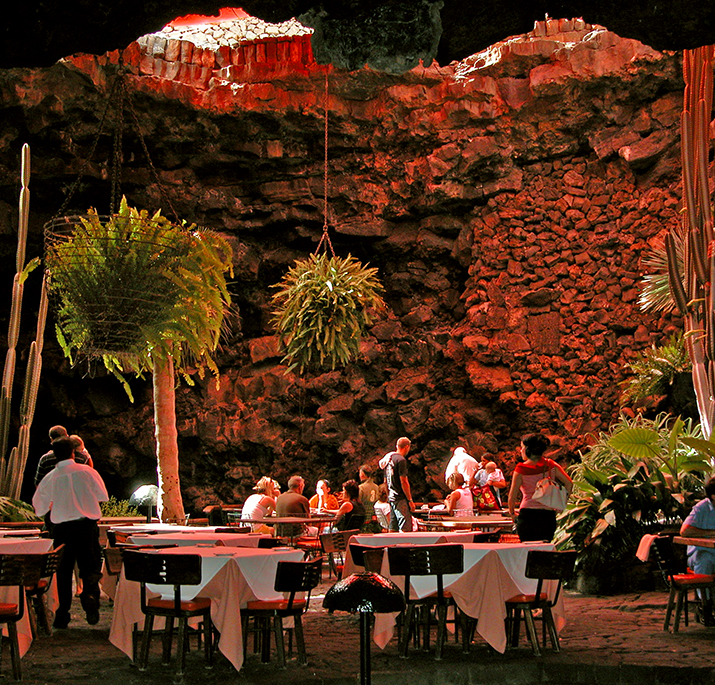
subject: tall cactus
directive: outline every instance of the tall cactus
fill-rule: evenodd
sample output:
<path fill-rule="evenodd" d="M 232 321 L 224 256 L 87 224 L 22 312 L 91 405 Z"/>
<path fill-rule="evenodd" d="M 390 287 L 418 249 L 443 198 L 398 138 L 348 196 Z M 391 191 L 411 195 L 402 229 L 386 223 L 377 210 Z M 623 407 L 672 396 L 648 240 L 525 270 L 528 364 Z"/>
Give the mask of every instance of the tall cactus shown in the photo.
<path fill-rule="evenodd" d="M 712 433 L 715 410 L 715 292 L 713 288 L 715 276 L 714 228 L 708 174 L 708 160 L 710 148 L 710 122 L 713 100 L 713 45 L 684 51 L 683 65 L 685 85 L 683 112 L 681 116 L 681 156 L 683 176 L 683 194 L 684 210 L 681 229 L 684 240 L 684 267 L 681 275 L 677 264 L 675 238 L 669 233 L 666 240 L 670 289 L 684 321 L 688 351 L 693 366 L 693 377 L 702 429 L 708 439 Z"/>
<path fill-rule="evenodd" d="M 23 396 L 20 407 L 20 425 L 17 444 L 8 455 L 10 420 L 12 408 L 12 392 L 14 380 L 24 284 L 28 276 L 40 263 L 38 257 L 25 264 L 25 257 L 29 217 L 30 193 L 29 189 L 30 169 L 30 148 L 26 143 L 22 149 L 21 172 L 21 188 L 19 200 L 18 242 L 16 256 L 16 272 L 13 283 L 10 318 L 8 333 L 8 346 L 0 391 L 0 494 L 15 499 L 19 498 L 25 468 L 29 451 L 29 432 L 33 421 L 42 362 L 41 356 L 48 305 L 46 279 L 43 278 L 35 340 L 31 344 L 26 372 Z"/>

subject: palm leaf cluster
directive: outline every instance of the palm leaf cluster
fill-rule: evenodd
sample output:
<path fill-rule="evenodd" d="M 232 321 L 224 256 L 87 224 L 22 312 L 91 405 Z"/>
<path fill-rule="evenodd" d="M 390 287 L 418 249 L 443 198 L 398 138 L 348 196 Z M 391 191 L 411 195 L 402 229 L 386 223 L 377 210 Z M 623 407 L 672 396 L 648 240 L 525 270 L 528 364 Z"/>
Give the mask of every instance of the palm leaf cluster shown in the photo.
<path fill-rule="evenodd" d="M 600 434 L 597 441 L 582 458 L 582 462 L 570 469 L 574 480 L 574 492 L 567 508 L 559 517 L 559 526 L 555 541 L 560 548 L 575 548 L 579 552 L 578 567 L 594 570 L 632 560 L 642 534 L 659 530 L 669 523 L 682 520 L 699 496 L 701 488 L 712 467 L 715 444 L 703 439 L 700 426 L 690 420 L 674 419 L 665 413 L 653 419 L 623 417 L 609 431 Z"/>
<path fill-rule="evenodd" d="M 673 335 L 667 343 L 659 347 L 653 346 L 649 349 L 639 354 L 637 358 L 627 366 L 634 375 L 623 383 L 625 387 L 621 400 L 623 404 L 634 401 L 638 401 L 654 395 L 665 395 L 680 373 L 687 373 L 691 371 L 691 364 L 684 338 L 683 332 Z"/>
<path fill-rule="evenodd" d="M 285 351 L 284 361 L 289 364 L 289 368 L 301 372 L 309 368 L 334 368 L 338 365 L 344 365 L 357 356 L 360 341 L 371 320 L 371 311 L 385 307 L 382 297 L 383 288 L 376 276 L 377 269 L 367 267 L 351 256 L 343 258 L 320 254 L 298 261 L 275 287 L 280 290 L 273 296 L 274 312 L 274 323 L 283 340 Z"/>
<path fill-rule="evenodd" d="M 665 243 L 661 241 L 653 246 L 646 254 L 643 259 L 643 264 L 648 272 L 641 280 L 639 302 L 641 309 L 645 311 L 672 313 L 677 312 L 677 305 L 671 287 L 668 254 Z M 683 273 L 684 265 L 684 252 L 683 227 L 681 225 L 673 229 L 671 233 L 675 259 L 675 271 L 678 275 Z"/>
<path fill-rule="evenodd" d="M 205 366 L 217 371 L 212 355 L 219 341 L 229 296 L 225 276 L 231 272 L 231 250 L 226 241 L 214 233 L 173 223 L 158 213 L 152 215 L 129 207 L 123 197 L 119 213 L 104 219 L 92 210 L 72 222 L 71 230 L 57 230 L 47 235 L 46 265 L 50 275 L 50 289 L 59 302 L 56 330 L 59 342 L 68 357 L 101 358 L 108 369 L 117 375 L 124 372 L 142 373 L 152 368 L 153 359 L 173 357 L 177 370 L 185 374 L 188 364 L 198 364 L 200 371 Z"/>

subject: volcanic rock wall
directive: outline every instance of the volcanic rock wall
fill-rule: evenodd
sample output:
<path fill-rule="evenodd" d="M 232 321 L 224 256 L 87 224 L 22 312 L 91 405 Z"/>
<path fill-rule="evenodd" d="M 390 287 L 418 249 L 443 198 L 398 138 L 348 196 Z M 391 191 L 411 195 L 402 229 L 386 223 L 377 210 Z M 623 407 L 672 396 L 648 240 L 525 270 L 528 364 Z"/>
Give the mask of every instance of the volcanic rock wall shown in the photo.
<path fill-rule="evenodd" d="M 399 78 L 366 70 L 329 73 L 330 202 L 335 250 L 378 266 L 390 308 L 361 346 L 361 359 L 342 370 L 299 378 L 286 372 L 270 322 L 270 288 L 294 261 L 315 249 L 322 227 L 324 69 L 301 56 L 302 70 L 262 67 L 261 78 L 232 80 L 228 69 L 194 83 L 148 61 L 140 46 L 129 51 L 133 105 L 162 184 L 182 217 L 224 232 L 233 243 L 236 272 L 232 327 L 220 353 L 220 387 L 207 380 L 178 392 L 183 487 L 189 510 L 214 501 L 240 500 L 264 472 L 282 480 L 299 471 L 311 481 L 325 474 L 337 483 L 354 475 L 360 462 L 374 463 L 403 433 L 413 440 L 410 477 L 418 498 L 438 491 L 450 448 L 461 443 L 475 456 L 489 450 L 510 470 L 520 434 L 537 429 L 549 435 L 566 463 L 616 417 L 624 366 L 637 352 L 668 337 L 674 322 L 639 312 L 638 287 L 644 253 L 679 218 L 679 118 L 682 90 L 679 59 L 579 22 L 552 22 L 448 68 L 416 69 Z M 96 133 L 113 56 L 103 59 L 81 57 L 44 71 L 15 70 L 0 74 L 0 113 L 6 123 L 0 143 L 0 211 L 10 252 L 17 178 L 17 154 L 23 141 L 33 145 L 33 230 L 58 208 Z M 128 405 L 117 386 L 94 368 L 89 377 L 70 370 L 50 341 L 36 433 L 59 421 L 83 435 L 101 471 L 120 495 L 151 476 L 152 462 L 150 387 L 136 381 L 137 404 Z M 123 191 L 138 206 L 157 207 L 162 200 L 135 130 L 125 132 Z M 104 132 L 75 197 L 77 208 L 106 203 L 111 136 Z"/>

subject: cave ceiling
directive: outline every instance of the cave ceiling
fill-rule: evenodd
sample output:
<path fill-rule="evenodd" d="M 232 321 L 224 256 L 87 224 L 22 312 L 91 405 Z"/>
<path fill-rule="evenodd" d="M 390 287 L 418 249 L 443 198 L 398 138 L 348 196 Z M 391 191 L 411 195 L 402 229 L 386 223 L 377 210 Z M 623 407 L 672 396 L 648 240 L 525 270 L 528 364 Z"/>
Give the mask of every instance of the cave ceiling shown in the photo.
<path fill-rule="evenodd" d="M 555 18 L 581 17 L 588 23 L 602 25 L 624 37 L 636 39 L 658 50 L 677 50 L 712 44 L 715 33 L 715 3 L 711 0 L 589 0 L 439 0 L 325 0 L 322 4 L 311 0 L 245 0 L 240 4 L 247 13 L 270 22 L 279 22 L 301 16 L 339 50 L 337 60 L 345 64 L 358 64 L 367 50 L 381 50 L 380 41 L 393 46 L 404 43 L 406 52 L 412 51 L 410 37 L 429 45 L 425 53 L 435 57 L 440 64 L 462 59 L 508 37 L 532 30 L 534 22 L 548 15 Z M 222 6 L 237 4 L 210 0 L 25 0 L 4 10 L 0 28 L 0 67 L 41 67 L 78 52 L 97 54 L 126 46 L 141 35 L 158 31 L 177 16 L 192 14 L 216 15 Z M 416 30 L 416 24 L 429 25 L 433 38 L 425 37 L 426 30 Z"/>

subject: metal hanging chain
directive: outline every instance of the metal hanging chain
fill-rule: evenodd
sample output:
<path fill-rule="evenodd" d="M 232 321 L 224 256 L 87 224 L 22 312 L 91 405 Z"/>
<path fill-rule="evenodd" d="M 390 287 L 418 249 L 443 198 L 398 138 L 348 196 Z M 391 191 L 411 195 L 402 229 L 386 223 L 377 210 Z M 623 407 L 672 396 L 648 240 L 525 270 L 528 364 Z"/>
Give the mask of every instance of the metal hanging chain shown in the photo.
<path fill-rule="evenodd" d="M 95 152 L 106 122 L 110 106 L 114 100 L 115 92 L 119 87 L 120 81 L 119 74 L 117 74 L 114 79 L 102 113 L 97 133 L 93 141 L 87 157 L 83 160 L 77 175 L 70 188 L 62 204 L 59 209 L 52 218 L 56 219 L 64 215 L 67 208 L 79 186 L 80 182 L 86 171 Z"/>
<path fill-rule="evenodd" d="M 324 220 L 322 236 L 315 250 L 316 255 L 319 251 L 325 242 L 327 250 L 328 247 L 333 258 L 336 256 L 333 247 L 329 234 L 329 216 L 328 193 L 328 170 L 329 166 L 328 153 L 328 126 L 329 84 L 328 75 L 330 67 L 326 67 L 325 76 L 324 101 L 324 173 L 323 184 L 324 206 Z"/>
<path fill-rule="evenodd" d="M 181 225 L 181 221 L 173 204 L 170 199 L 154 165 L 139 124 L 139 120 L 128 90 L 126 80 L 126 68 L 123 57 L 123 52 L 120 52 L 117 70 L 103 111 L 98 130 L 87 157 L 83 161 L 77 176 L 60 208 L 53 218 L 58 218 L 64 214 L 81 181 L 83 176 L 93 157 L 106 123 L 110 106 L 116 103 L 116 112 L 115 129 L 113 135 L 113 154 L 111 166 L 111 186 L 110 213 L 114 214 L 118 211 L 119 199 L 121 195 L 121 170 L 123 159 L 123 151 L 124 105 L 127 104 L 152 176 L 158 187 L 162 197 L 170 209 L 176 223 Z"/>

